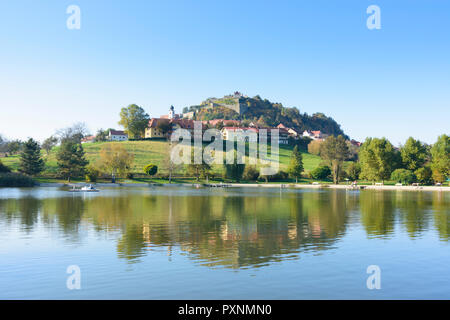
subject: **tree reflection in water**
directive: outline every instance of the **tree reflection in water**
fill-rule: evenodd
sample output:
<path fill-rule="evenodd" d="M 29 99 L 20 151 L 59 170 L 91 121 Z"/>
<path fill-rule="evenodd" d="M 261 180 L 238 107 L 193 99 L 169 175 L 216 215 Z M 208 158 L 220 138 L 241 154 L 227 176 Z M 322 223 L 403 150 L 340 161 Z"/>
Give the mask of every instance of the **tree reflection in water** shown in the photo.
<path fill-rule="evenodd" d="M 183 251 L 195 262 L 212 267 L 242 268 L 261 267 L 273 262 L 289 259 L 298 259 L 303 253 L 312 251 L 317 253 L 336 247 L 350 225 L 361 224 L 369 237 L 380 238 L 390 238 L 400 229 L 406 232 L 411 239 L 421 236 L 432 229 L 437 231 L 441 240 L 449 241 L 449 193 L 428 192 L 372 191 L 350 192 L 343 190 L 295 190 L 285 189 L 281 192 L 270 190 L 235 189 L 214 191 L 206 189 L 191 194 L 185 190 L 172 188 L 170 192 L 153 192 L 147 189 L 137 192 L 122 192 L 113 195 L 103 194 L 93 197 L 80 197 L 36 198 L 31 196 L 0 199 L 0 222 L 6 225 L 19 222 L 25 232 L 30 232 L 40 223 L 46 226 L 58 228 L 68 241 L 78 242 L 82 239 L 81 225 L 85 224 L 100 235 L 119 234 L 115 239 L 118 256 L 132 263 L 139 262 L 139 258 L 153 250 L 167 250 L 169 256 L 174 247 Z"/>

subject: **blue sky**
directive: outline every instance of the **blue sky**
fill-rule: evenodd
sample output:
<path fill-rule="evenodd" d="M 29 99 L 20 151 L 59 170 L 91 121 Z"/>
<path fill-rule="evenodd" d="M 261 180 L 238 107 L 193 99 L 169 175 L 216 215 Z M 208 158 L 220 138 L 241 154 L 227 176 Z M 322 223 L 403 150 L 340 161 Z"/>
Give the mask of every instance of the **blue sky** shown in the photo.
<path fill-rule="evenodd" d="M 140 104 L 152 116 L 164 115 L 172 103 L 179 112 L 183 107 L 197 104 L 211 96 L 219 97 L 237 90 L 251 96 L 257 95 L 290 107 L 294 106 L 307 113 L 322 112 L 334 118 L 353 139 L 364 140 L 366 136 L 388 137 L 396 146 L 411 135 L 431 144 L 441 133 L 447 133 L 450 114 L 450 1 L 367 1 L 363 0 L 347 1 L 298 1 L 115 1 L 59 0 L 35 1 L 12 0 L 0 2 L 0 134 L 10 138 L 35 138 L 42 141 L 56 130 L 76 122 L 85 122 L 93 133 L 99 128 L 118 127 L 120 108 L 132 103 Z M 81 8 L 81 30 L 68 30 L 66 8 L 73 3 Z M 373 3 L 381 8 L 381 30 L 368 30 L 366 8 Z"/>

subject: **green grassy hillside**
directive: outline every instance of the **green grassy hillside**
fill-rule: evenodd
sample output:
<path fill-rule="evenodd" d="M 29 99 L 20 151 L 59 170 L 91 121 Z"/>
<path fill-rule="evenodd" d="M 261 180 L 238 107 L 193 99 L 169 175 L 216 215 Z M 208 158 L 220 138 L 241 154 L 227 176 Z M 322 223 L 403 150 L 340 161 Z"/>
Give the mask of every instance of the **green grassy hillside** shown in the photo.
<path fill-rule="evenodd" d="M 122 145 L 131 153 L 135 156 L 132 171 L 134 173 L 141 173 L 144 166 L 149 163 L 155 163 L 159 168 L 159 173 L 163 174 L 167 173 L 167 165 L 169 157 L 169 149 L 167 141 L 153 140 L 151 141 L 135 141 L 117 142 Z M 98 159 L 102 146 L 112 142 L 93 143 L 83 144 L 87 159 L 93 164 Z M 57 173 L 57 167 L 56 154 L 59 148 L 55 146 L 48 156 L 43 152 L 44 159 L 46 160 L 46 169 L 43 175 L 53 175 Z M 303 153 L 303 159 L 305 171 L 310 171 L 317 167 L 321 161 L 320 157 L 307 153 Z M 280 146 L 280 170 L 286 170 L 289 163 L 292 150 L 292 146 Z M 19 155 L 1 158 L 2 162 L 13 170 L 17 170 L 19 165 Z M 212 170 L 219 175 L 222 171 L 221 166 L 215 166 Z M 185 169 L 183 166 L 177 169 L 178 174 L 183 174 Z"/>

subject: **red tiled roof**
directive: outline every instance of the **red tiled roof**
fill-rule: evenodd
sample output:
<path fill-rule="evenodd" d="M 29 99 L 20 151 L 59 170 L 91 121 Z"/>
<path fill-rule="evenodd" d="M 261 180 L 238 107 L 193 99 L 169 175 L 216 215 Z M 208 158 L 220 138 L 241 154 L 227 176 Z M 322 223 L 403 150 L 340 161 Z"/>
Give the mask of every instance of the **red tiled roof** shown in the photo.
<path fill-rule="evenodd" d="M 114 130 L 110 130 L 110 135 L 126 135 L 124 131 Z"/>

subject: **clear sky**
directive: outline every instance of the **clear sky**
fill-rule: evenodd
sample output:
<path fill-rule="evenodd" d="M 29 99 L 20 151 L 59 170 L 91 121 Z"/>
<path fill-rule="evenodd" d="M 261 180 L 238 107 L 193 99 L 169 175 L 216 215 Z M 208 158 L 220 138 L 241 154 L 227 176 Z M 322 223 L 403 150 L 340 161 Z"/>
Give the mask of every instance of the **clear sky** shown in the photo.
<path fill-rule="evenodd" d="M 118 124 L 120 108 L 132 103 L 140 104 L 151 116 L 160 117 L 173 104 L 179 113 L 183 107 L 199 103 L 208 97 L 219 97 L 237 90 L 251 96 L 258 95 L 288 107 L 294 106 L 307 113 L 322 112 L 334 118 L 353 139 L 364 140 L 366 136 L 387 137 L 397 146 L 410 135 L 432 144 L 441 133 L 449 134 L 450 104 L 450 1 L 426 0 L 367 1 L 363 0 L 257 1 L 208 0 L 176 1 L 49 0 L 45 1 L 1 0 L 0 6 L 0 134 L 10 138 L 33 137 L 42 141 L 57 129 L 84 121 L 93 133 L 99 128 L 120 128 Z M 373 3 L 381 8 L 381 30 L 368 30 L 366 8 Z M 73 3 L 81 8 L 81 30 L 68 30 L 66 9 Z"/>

